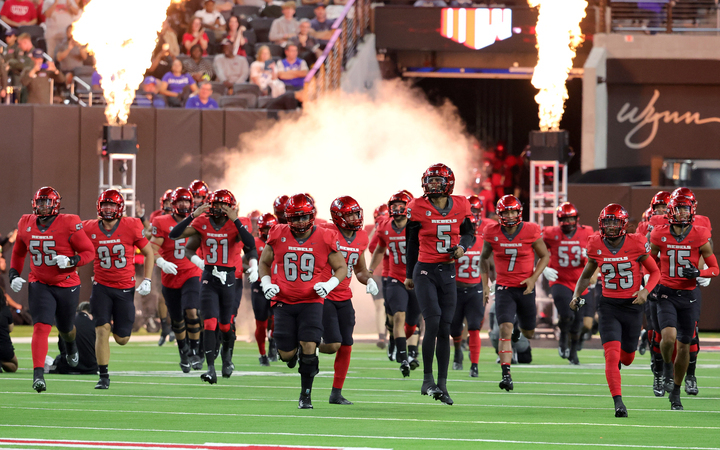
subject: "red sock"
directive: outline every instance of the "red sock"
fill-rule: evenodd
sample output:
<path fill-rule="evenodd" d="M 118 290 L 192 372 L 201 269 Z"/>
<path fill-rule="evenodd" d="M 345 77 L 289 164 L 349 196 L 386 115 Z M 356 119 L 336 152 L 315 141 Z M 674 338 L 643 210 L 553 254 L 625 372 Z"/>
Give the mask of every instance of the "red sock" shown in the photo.
<path fill-rule="evenodd" d="M 690 353 L 698 353 L 699 351 L 699 345 L 697 344 L 691 344 L 690 349 Z"/>
<path fill-rule="evenodd" d="M 611 341 L 604 344 L 603 346 L 605 350 L 605 361 L 606 359 L 605 369 L 606 377 L 611 395 L 614 397 L 622 394 L 621 385 L 621 377 L 618 365 L 620 361 L 620 341 Z"/>
<path fill-rule="evenodd" d="M 256 325 L 255 336 L 257 343 L 260 355 L 265 355 L 266 353 L 265 344 L 267 324 L 267 320 L 263 321 L 255 320 Z"/>
<path fill-rule="evenodd" d="M 621 349 L 620 352 L 620 360 L 622 364 L 626 366 L 630 366 L 634 360 L 635 356 L 635 352 L 629 353 L 626 352 Z"/>
<path fill-rule="evenodd" d="M 674 348 L 671 361 L 674 363 L 676 359 L 677 353 L 677 339 L 674 344 Z"/>
<path fill-rule="evenodd" d="M 334 366 L 334 373 L 333 388 L 342 389 L 349 367 L 351 356 L 352 346 L 341 345 L 341 346 L 336 355 Z"/>
<path fill-rule="evenodd" d="M 470 360 L 472 364 L 478 364 L 481 347 L 481 340 L 479 334 L 479 330 L 469 330 L 468 342 L 470 354 Z"/>
<path fill-rule="evenodd" d="M 408 340 L 414 333 L 417 327 L 416 325 L 408 325 L 406 322 L 404 325 L 405 336 Z"/>
<path fill-rule="evenodd" d="M 45 364 L 45 359 L 48 352 L 48 338 L 52 327 L 50 325 L 42 323 L 36 323 L 33 327 L 33 331 L 31 344 L 33 364 L 33 368 L 43 368 Z"/>

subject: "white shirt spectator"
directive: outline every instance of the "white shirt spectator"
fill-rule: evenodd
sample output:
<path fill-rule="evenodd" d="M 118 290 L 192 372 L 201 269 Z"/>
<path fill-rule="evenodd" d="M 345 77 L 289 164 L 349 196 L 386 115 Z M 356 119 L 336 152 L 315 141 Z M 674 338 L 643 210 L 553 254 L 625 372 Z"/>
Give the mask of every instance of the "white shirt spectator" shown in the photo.
<path fill-rule="evenodd" d="M 204 9 L 199 9 L 201 10 L 196 11 L 194 15 L 195 17 L 199 17 L 202 21 L 204 25 L 210 27 L 214 27 L 216 20 L 219 19 L 220 25 L 225 25 L 226 21 L 220 12 L 215 10 L 209 13 Z"/>
<path fill-rule="evenodd" d="M 244 56 L 233 55 L 229 58 L 223 54 L 218 54 L 214 60 L 214 69 L 217 81 L 221 82 L 242 83 L 247 82 L 249 74 L 249 65 L 247 60 Z"/>
<path fill-rule="evenodd" d="M 298 35 L 299 31 L 299 21 L 293 18 L 288 20 L 283 17 L 280 17 L 272 22 L 269 34 L 270 41 L 277 43 L 284 42 L 287 40 L 286 36 L 290 36 L 290 37 Z"/>

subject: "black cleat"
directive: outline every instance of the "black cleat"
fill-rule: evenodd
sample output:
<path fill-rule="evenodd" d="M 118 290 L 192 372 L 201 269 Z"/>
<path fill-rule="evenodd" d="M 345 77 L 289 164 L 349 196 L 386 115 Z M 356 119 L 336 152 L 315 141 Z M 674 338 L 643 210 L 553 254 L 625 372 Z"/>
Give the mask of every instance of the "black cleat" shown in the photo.
<path fill-rule="evenodd" d="M 455 351 L 454 356 L 453 366 L 453 370 L 463 370 L 463 361 L 464 357 L 462 351 Z"/>
<path fill-rule="evenodd" d="M 183 373 L 190 373 L 192 367 L 191 366 L 190 359 L 187 353 L 187 352 L 180 351 L 180 367 Z"/>
<path fill-rule="evenodd" d="M 270 365 L 269 359 L 267 355 L 261 355 L 259 358 L 259 362 L 261 366 L 269 367 Z"/>
<path fill-rule="evenodd" d="M 685 379 L 685 390 L 686 394 L 691 395 L 698 395 L 699 391 L 697 384 L 696 377 L 693 375 L 687 375 Z"/>
<path fill-rule="evenodd" d="M 646 353 L 648 346 L 647 334 L 648 334 L 647 330 L 643 329 L 640 336 L 640 342 L 638 347 L 638 351 L 640 355 L 644 355 Z"/>
<path fill-rule="evenodd" d="M 411 355 L 408 356 L 408 360 L 410 367 L 410 369 L 414 371 L 415 370 L 420 366 L 420 364 L 419 360 L 415 357 Z"/>
<path fill-rule="evenodd" d="M 624 404 L 621 404 L 615 407 L 615 417 L 628 417 L 628 413 L 626 408 Z"/>
<path fill-rule="evenodd" d="M 35 368 L 34 371 L 33 381 L 32 388 L 39 393 L 45 391 L 46 391 L 46 383 L 44 379 L 44 368 Z"/>
<path fill-rule="evenodd" d="M 109 389 L 110 382 L 109 377 L 103 377 L 101 376 L 98 381 L 94 388 L 97 389 Z"/>
<path fill-rule="evenodd" d="M 217 382 L 217 376 L 216 371 L 214 365 L 208 365 L 208 369 L 205 373 L 200 376 L 201 380 L 210 384 L 216 384 Z"/>
<path fill-rule="evenodd" d="M 277 346 L 276 342 L 274 338 L 269 338 L 268 343 L 268 354 L 267 354 L 269 362 L 277 362 L 278 360 L 278 355 Z"/>
<path fill-rule="evenodd" d="M 338 392 L 339 393 L 331 393 L 330 397 L 329 398 L 329 403 L 331 404 L 346 405 L 352 405 L 354 404 L 342 396 L 342 394 Z M 301 400 L 302 402 L 302 398 L 301 396 Z"/>
<path fill-rule="evenodd" d="M 395 361 L 396 359 L 396 348 L 395 344 L 394 339 L 391 339 L 387 348 L 387 355 L 389 360 L 391 361 Z"/>
<path fill-rule="evenodd" d="M 674 387 L 674 381 L 673 377 L 664 377 L 663 383 L 665 392 L 670 393 L 671 393 Z"/>
<path fill-rule="evenodd" d="M 558 342 L 558 350 L 559 356 L 563 359 L 568 359 L 570 351 L 568 344 L 568 339 L 569 337 L 567 332 L 561 331 Z"/>
<path fill-rule="evenodd" d="M 450 405 L 450 407 L 454 403 L 452 399 L 449 395 L 446 388 L 441 388 L 442 393 L 439 397 L 435 397 L 434 396 L 435 400 L 440 400 L 443 404 Z"/>
<path fill-rule="evenodd" d="M 290 360 L 286 362 L 288 368 L 294 368 L 297 364 L 299 359 L 300 351 L 302 351 L 298 348 L 295 355 Z"/>
<path fill-rule="evenodd" d="M 67 352 L 66 356 L 66 360 L 69 366 L 75 368 L 79 363 L 79 354 L 77 346 L 76 341 L 68 342 L 66 341 Z"/>
<path fill-rule="evenodd" d="M 521 332 L 519 327 L 515 326 L 517 327 L 514 327 L 511 338 L 511 340 L 513 343 L 517 343 L 519 340 Z"/>
<path fill-rule="evenodd" d="M 204 362 L 204 354 L 193 354 L 189 357 L 191 365 L 191 366 L 193 370 L 202 370 Z"/>
<path fill-rule="evenodd" d="M 683 405 L 682 405 L 679 392 L 675 393 L 671 390 L 669 393 L 669 400 L 671 404 L 671 410 L 675 411 L 679 410 L 683 410 Z"/>
<path fill-rule="evenodd" d="M 478 369 L 478 365 L 474 363 L 472 363 L 470 369 L 470 377 L 476 378 L 479 376 Z"/>
<path fill-rule="evenodd" d="M 503 375 L 502 381 L 499 384 L 500 389 L 503 389 L 509 392 L 509 391 L 513 390 L 514 387 L 511 375 L 507 374 L 509 375 Z"/>
<path fill-rule="evenodd" d="M 434 398 L 439 399 L 442 394 L 442 390 L 433 382 L 424 382 L 421 388 L 421 395 L 428 395 Z"/>
<path fill-rule="evenodd" d="M 567 359 L 568 359 L 570 365 L 579 365 L 579 359 L 577 353 L 578 352 L 574 352 L 569 355 Z"/>
<path fill-rule="evenodd" d="M 656 397 L 663 397 L 665 394 L 665 387 L 662 381 L 662 377 L 661 376 L 656 374 L 654 377 L 653 386 L 653 392 Z"/>
<path fill-rule="evenodd" d="M 299 409 L 313 409 L 313 407 L 310 395 L 301 395 L 299 399 L 298 408 Z"/>
<path fill-rule="evenodd" d="M 403 361 L 400 365 L 400 370 L 404 378 L 405 377 L 409 377 L 411 369 L 410 365 L 408 361 Z"/>
<path fill-rule="evenodd" d="M 175 342 L 176 338 L 175 333 L 172 331 L 171 330 L 168 336 L 168 341 L 171 343 Z"/>

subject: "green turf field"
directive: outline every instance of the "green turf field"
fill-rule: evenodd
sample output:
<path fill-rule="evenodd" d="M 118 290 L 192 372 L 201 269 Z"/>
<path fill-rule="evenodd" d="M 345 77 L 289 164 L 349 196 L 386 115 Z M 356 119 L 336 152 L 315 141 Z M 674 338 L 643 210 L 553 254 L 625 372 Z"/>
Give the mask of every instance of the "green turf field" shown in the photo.
<path fill-rule="evenodd" d="M 179 371 L 176 346 L 143 342 L 111 347 L 111 388 L 107 391 L 94 391 L 95 376 L 46 375 L 49 390 L 39 395 L 31 390 L 30 344 L 15 344 L 21 367 L 17 374 L 0 373 L 0 448 L 51 448 L 42 445 L 11 445 L 1 439 L 15 438 L 191 444 L 211 443 L 411 449 L 438 448 L 542 449 L 603 447 L 624 448 L 715 448 L 720 446 L 720 352 L 701 352 L 698 370 L 699 397 L 682 396 L 685 412 L 672 412 L 667 398 L 654 398 L 651 388 L 652 377 L 648 367 L 649 355 L 637 356 L 634 366 L 622 369 L 624 399 L 631 417 L 617 420 L 605 380 L 602 351 L 586 349 L 580 353 L 581 367 L 571 367 L 558 357 L 556 349 L 535 349 L 533 365 L 513 366 L 515 390 L 509 394 L 497 388 L 501 373 L 491 347 L 483 340 L 479 379 L 470 379 L 466 371 L 452 372 L 448 387 L 456 405 L 448 407 L 419 394 L 422 377 L 421 368 L 403 380 L 396 363 L 388 361 L 383 352 L 370 344 L 356 344 L 344 394 L 355 406 L 328 405 L 327 401 L 332 381 L 332 358 L 321 354 L 320 373 L 316 379 L 313 394 L 314 411 L 298 411 L 299 375 L 281 363 L 262 369 L 257 363 L 256 345 L 237 342 L 235 357 L 236 371 L 231 379 L 222 379 L 213 387 L 199 381 L 200 371 L 185 375 Z M 60 445 L 53 448 L 80 448 L 74 445 Z M 466 352 L 465 369 L 470 369 Z"/>

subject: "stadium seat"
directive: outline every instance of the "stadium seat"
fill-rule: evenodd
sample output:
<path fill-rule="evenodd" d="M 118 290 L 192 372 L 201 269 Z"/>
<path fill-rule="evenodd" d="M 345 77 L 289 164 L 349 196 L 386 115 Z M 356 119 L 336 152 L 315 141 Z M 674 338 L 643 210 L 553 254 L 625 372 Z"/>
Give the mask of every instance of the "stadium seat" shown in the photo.
<path fill-rule="evenodd" d="M 273 43 L 267 42 L 259 42 L 255 44 L 255 51 L 256 55 L 260 47 L 264 46 L 268 46 L 273 57 L 277 57 L 284 58 L 284 50 L 282 46 Z"/>
<path fill-rule="evenodd" d="M 253 94 L 243 93 L 243 94 L 228 96 L 221 96 L 219 104 L 221 108 L 232 107 L 249 109 L 257 107 L 257 101 L 258 97 Z"/>
<path fill-rule="evenodd" d="M 237 83 L 233 85 L 233 90 L 234 94 L 249 93 L 255 95 L 258 97 L 262 96 L 259 86 L 255 84 L 251 83 Z"/>
<path fill-rule="evenodd" d="M 260 12 L 260 8 L 255 6 L 235 5 L 232 9 L 232 15 L 239 17 L 243 16 L 248 17 L 257 16 Z"/>
<path fill-rule="evenodd" d="M 271 26 L 274 19 L 270 18 L 255 18 L 249 23 L 256 35 L 257 41 L 264 42 L 269 41 L 269 31 Z"/>
<path fill-rule="evenodd" d="M 222 96 L 226 94 L 227 90 L 223 83 L 221 82 L 212 82 L 211 85 L 212 85 L 213 93 L 217 93 Z"/>
<path fill-rule="evenodd" d="M 302 5 L 297 7 L 295 15 L 295 18 L 298 20 L 305 18 L 309 19 L 313 19 L 315 16 L 314 10 L 316 6 L 310 5 Z"/>
<path fill-rule="evenodd" d="M 88 66 L 82 65 L 84 66 L 80 66 L 73 69 L 73 75 L 79 77 L 91 77 L 95 71 L 94 67 L 90 66 Z"/>
<path fill-rule="evenodd" d="M 258 98 L 258 108 L 261 109 L 266 109 L 268 104 L 273 100 L 273 97 L 269 96 L 262 96 Z"/>

